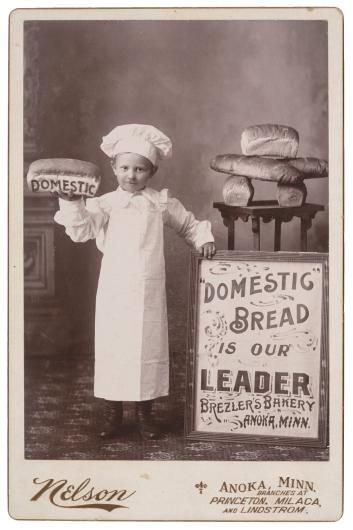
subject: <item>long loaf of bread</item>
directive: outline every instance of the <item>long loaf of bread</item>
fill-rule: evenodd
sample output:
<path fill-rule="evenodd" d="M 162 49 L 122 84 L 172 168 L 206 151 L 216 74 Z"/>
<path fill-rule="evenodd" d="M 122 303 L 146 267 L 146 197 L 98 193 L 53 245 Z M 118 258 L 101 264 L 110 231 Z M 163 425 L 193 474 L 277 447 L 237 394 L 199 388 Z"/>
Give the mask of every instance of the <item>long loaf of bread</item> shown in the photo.
<path fill-rule="evenodd" d="M 328 164 L 326 160 L 319 159 L 311 157 L 304 158 L 290 158 L 286 160 L 292 167 L 294 167 L 300 171 L 305 179 L 314 178 L 323 178 L 328 177 Z"/>
<path fill-rule="evenodd" d="M 41 159 L 34 162 L 30 165 L 27 175 L 27 181 L 29 188 L 32 192 L 56 192 L 71 193 L 74 195 L 84 195 L 92 198 L 97 192 L 100 182 L 100 171 L 98 167 L 92 163 L 74 159 L 58 158 L 52 159 Z"/>
<path fill-rule="evenodd" d="M 297 154 L 299 146 L 299 134 L 294 128 L 287 126 L 275 124 L 263 124 L 251 126 L 245 129 L 241 136 L 241 149 L 243 154 L 249 156 L 253 155 L 262 156 L 267 156 L 283 158 L 294 158 Z"/>
<path fill-rule="evenodd" d="M 211 168 L 219 172 L 234 175 L 244 176 L 255 179 L 277 182 L 283 184 L 297 184 L 303 181 L 303 177 L 300 171 L 285 161 L 254 156 L 246 156 L 230 154 L 223 154 L 215 157 L 210 164 Z"/>

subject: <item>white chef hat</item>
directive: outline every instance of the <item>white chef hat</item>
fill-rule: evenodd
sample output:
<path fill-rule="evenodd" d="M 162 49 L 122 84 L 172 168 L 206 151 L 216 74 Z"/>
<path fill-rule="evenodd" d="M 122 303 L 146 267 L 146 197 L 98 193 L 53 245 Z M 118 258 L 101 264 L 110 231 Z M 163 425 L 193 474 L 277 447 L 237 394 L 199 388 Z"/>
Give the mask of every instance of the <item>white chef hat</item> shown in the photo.
<path fill-rule="evenodd" d="M 148 159 L 155 165 L 158 159 L 163 159 L 170 158 L 172 154 L 172 144 L 170 139 L 162 132 L 153 126 L 140 124 L 127 124 L 116 127 L 107 135 L 102 138 L 102 142 L 100 147 L 105 154 L 111 158 L 120 153 L 130 152 L 138 154 Z"/>

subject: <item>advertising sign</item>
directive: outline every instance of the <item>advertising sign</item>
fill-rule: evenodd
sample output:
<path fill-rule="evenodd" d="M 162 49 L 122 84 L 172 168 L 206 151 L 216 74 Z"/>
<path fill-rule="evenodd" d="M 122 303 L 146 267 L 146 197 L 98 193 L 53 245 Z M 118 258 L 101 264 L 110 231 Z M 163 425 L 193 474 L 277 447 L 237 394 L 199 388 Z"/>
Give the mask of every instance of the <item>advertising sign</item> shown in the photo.
<path fill-rule="evenodd" d="M 325 443 L 325 427 L 327 395 L 327 350 L 326 346 L 327 258 L 322 254 L 262 253 L 241 253 L 233 251 L 218 252 L 214 260 L 204 260 L 194 256 L 192 300 L 190 306 L 190 354 L 193 358 L 189 372 L 189 381 L 192 394 L 188 393 L 192 422 L 188 427 L 188 435 L 205 438 L 217 436 L 231 440 L 250 437 L 258 442 L 280 438 L 281 442 L 320 446 Z"/>

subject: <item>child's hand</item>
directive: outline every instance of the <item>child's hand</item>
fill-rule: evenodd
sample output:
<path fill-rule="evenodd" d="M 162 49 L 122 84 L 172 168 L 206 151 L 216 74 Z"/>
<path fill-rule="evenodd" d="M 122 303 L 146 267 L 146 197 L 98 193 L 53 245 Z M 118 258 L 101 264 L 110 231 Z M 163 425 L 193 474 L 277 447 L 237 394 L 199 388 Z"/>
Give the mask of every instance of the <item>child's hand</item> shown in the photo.
<path fill-rule="evenodd" d="M 71 201 L 80 200 L 81 198 L 81 196 L 74 195 L 72 191 L 68 192 L 70 193 L 66 193 L 59 191 L 54 191 L 56 192 L 52 192 L 53 196 L 60 198 L 64 200 Z"/>
<path fill-rule="evenodd" d="M 199 248 L 199 251 L 201 255 L 205 258 L 210 259 L 212 258 L 216 251 L 215 244 L 212 242 L 208 242 L 210 243 L 206 243 Z"/>

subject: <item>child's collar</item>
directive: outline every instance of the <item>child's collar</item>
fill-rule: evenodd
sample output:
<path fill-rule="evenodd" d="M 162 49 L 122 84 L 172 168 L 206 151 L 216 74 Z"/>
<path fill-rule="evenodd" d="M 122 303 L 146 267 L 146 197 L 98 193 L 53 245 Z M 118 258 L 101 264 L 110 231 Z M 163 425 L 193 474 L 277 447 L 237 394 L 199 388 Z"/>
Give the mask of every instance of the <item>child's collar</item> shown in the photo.
<path fill-rule="evenodd" d="M 151 188 L 146 187 L 141 190 L 137 192 L 132 192 L 125 190 L 119 186 L 117 189 L 117 193 L 119 200 L 120 205 L 124 207 L 128 205 L 133 196 L 141 195 L 150 201 L 153 205 L 157 205 L 160 203 L 159 192 Z"/>

